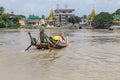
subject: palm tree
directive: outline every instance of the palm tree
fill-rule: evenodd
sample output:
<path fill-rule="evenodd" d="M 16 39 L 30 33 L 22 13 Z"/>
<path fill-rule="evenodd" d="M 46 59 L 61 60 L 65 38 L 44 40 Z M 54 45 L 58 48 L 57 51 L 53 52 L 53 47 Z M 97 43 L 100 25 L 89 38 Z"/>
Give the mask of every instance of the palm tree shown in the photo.
<path fill-rule="evenodd" d="M 4 7 L 0 7 L 0 15 L 4 14 Z"/>

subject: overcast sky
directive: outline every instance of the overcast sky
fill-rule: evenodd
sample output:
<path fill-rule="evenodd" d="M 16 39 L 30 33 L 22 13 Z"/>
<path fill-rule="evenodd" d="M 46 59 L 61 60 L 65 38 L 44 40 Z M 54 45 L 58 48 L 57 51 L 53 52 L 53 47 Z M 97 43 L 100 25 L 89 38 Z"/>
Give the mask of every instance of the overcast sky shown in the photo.
<path fill-rule="evenodd" d="M 87 15 L 90 14 L 93 7 L 93 5 L 96 11 L 96 13 L 103 12 L 101 11 L 113 13 L 114 12 L 119 8 L 120 8 L 120 0 L 0 0 L 0 6 L 3 6 L 4 7 L 6 11 L 12 11 L 16 14 L 22 14 L 28 16 L 30 14 L 34 14 L 40 16 L 43 14 L 47 16 L 48 16 L 50 9 L 53 8 L 53 9 L 57 8 L 57 4 L 59 4 L 59 8 L 65 8 L 65 4 L 67 4 L 67 7 L 70 8 L 74 8 L 75 10 L 75 12 L 74 13 L 79 16 L 81 16 L 85 14 Z"/>

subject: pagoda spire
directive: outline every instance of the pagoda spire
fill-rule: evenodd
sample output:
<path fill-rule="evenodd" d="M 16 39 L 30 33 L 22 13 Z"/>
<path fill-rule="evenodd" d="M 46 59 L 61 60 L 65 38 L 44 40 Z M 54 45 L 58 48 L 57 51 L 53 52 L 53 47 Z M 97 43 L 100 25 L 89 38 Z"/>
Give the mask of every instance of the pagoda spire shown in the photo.
<path fill-rule="evenodd" d="M 92 22 L 94 19 L 94 18 L 96 15 L 94 7 L 93 7 L 92 11 L 88 20 L 88 27 L 89 25 L 92 29 Z"/>
<path fill-rule="evenodd" d="M 54 10 L 52 9 L 51 8 L 50 13 L 48 19 L 50 20 L 54 20 L 54 16 L 55 18 L 54 14 Z"/>
<path fill-rule="evenodd" d="M 92 20 L 93 20 L 96 15 L 95 10 L 93 7 L 90 17 Z"/>

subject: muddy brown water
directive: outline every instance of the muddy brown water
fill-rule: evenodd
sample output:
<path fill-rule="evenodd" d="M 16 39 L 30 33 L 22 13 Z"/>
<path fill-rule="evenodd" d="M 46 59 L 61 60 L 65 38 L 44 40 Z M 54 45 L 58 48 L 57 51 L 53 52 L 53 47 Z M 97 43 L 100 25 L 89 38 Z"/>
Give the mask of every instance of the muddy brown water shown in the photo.
<path fill-rule="evenodd" d="M 34 47 L 31 47 L 27 52 L 23 51 L 28 47 L 30 43 L 29 41 L 29 37 L 27 33 L 29 31 L 31 31 L 32 35 L 37 38 L 38 36 L 38 30 L 27 30 L 21 29 L 17 31 L 7 30 L 0 30 L 0 80 L 119 80 L 120 78 L 120 31 L 116 31 L 98 30 L 93 30 L 83 29 L 79 30 L 61 29 L 55 30 L 57 29 L 49 29 L 46 31 L 49 36 L 61 33 L 69 37 L 69 43 L 68 47 L 59 50 L 55 49 L 50 52 L 48 51 L 50 50 L 38 50 Z"/>

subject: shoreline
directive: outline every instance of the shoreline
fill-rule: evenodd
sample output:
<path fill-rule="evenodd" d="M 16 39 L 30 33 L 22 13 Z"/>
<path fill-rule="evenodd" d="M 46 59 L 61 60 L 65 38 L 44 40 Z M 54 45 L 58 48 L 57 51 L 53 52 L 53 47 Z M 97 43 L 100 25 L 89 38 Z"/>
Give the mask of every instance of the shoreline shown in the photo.
<path fill-rule="evenodd" d="M 36 29 L 32 28 L 34 29 L 21 28 L 16 29 L 4 28 L 0 28 L 0 32 L 5 31 L 22 31 L 20 30 L 28 31 L 39 30 L 39 28 L 34 28 Z M 74 28 L 62 27 L 52 27 L 50 28 L 44 28 L 47 30 L 51 30 L 51 29 L 53 30 L 56 29 L 54 30 L 59 29 L 76 29 L 78 28 Z"/>
<path fill-rule="evenodd" d="M 15 32 L 26 31 L 24 32 L 29 31 L 38 31 L 40 29 L 38 28 L 32 29 L 22 28 L 14 29 L 4 28 L 0 28 L 0 32 L 5 32 L 3 31 L 8 32 Z M 50 28 L 46 28 L 46 30 L 54 30 L 58 29 L 63 30 L 61 29 L 66 30 L 68 29 L 69 31 L 70 29 L 73 30 L 84 30 L 82 29 L 91 30 L 105 30 L 110 31 L 107 29 L 95 29 L 85 28 L 85 27 L 81 29 L 77 28 L 63 27 L 48 27 Z M 120 29 L 113 29 L 113 31 L 120 30 Z"/>

